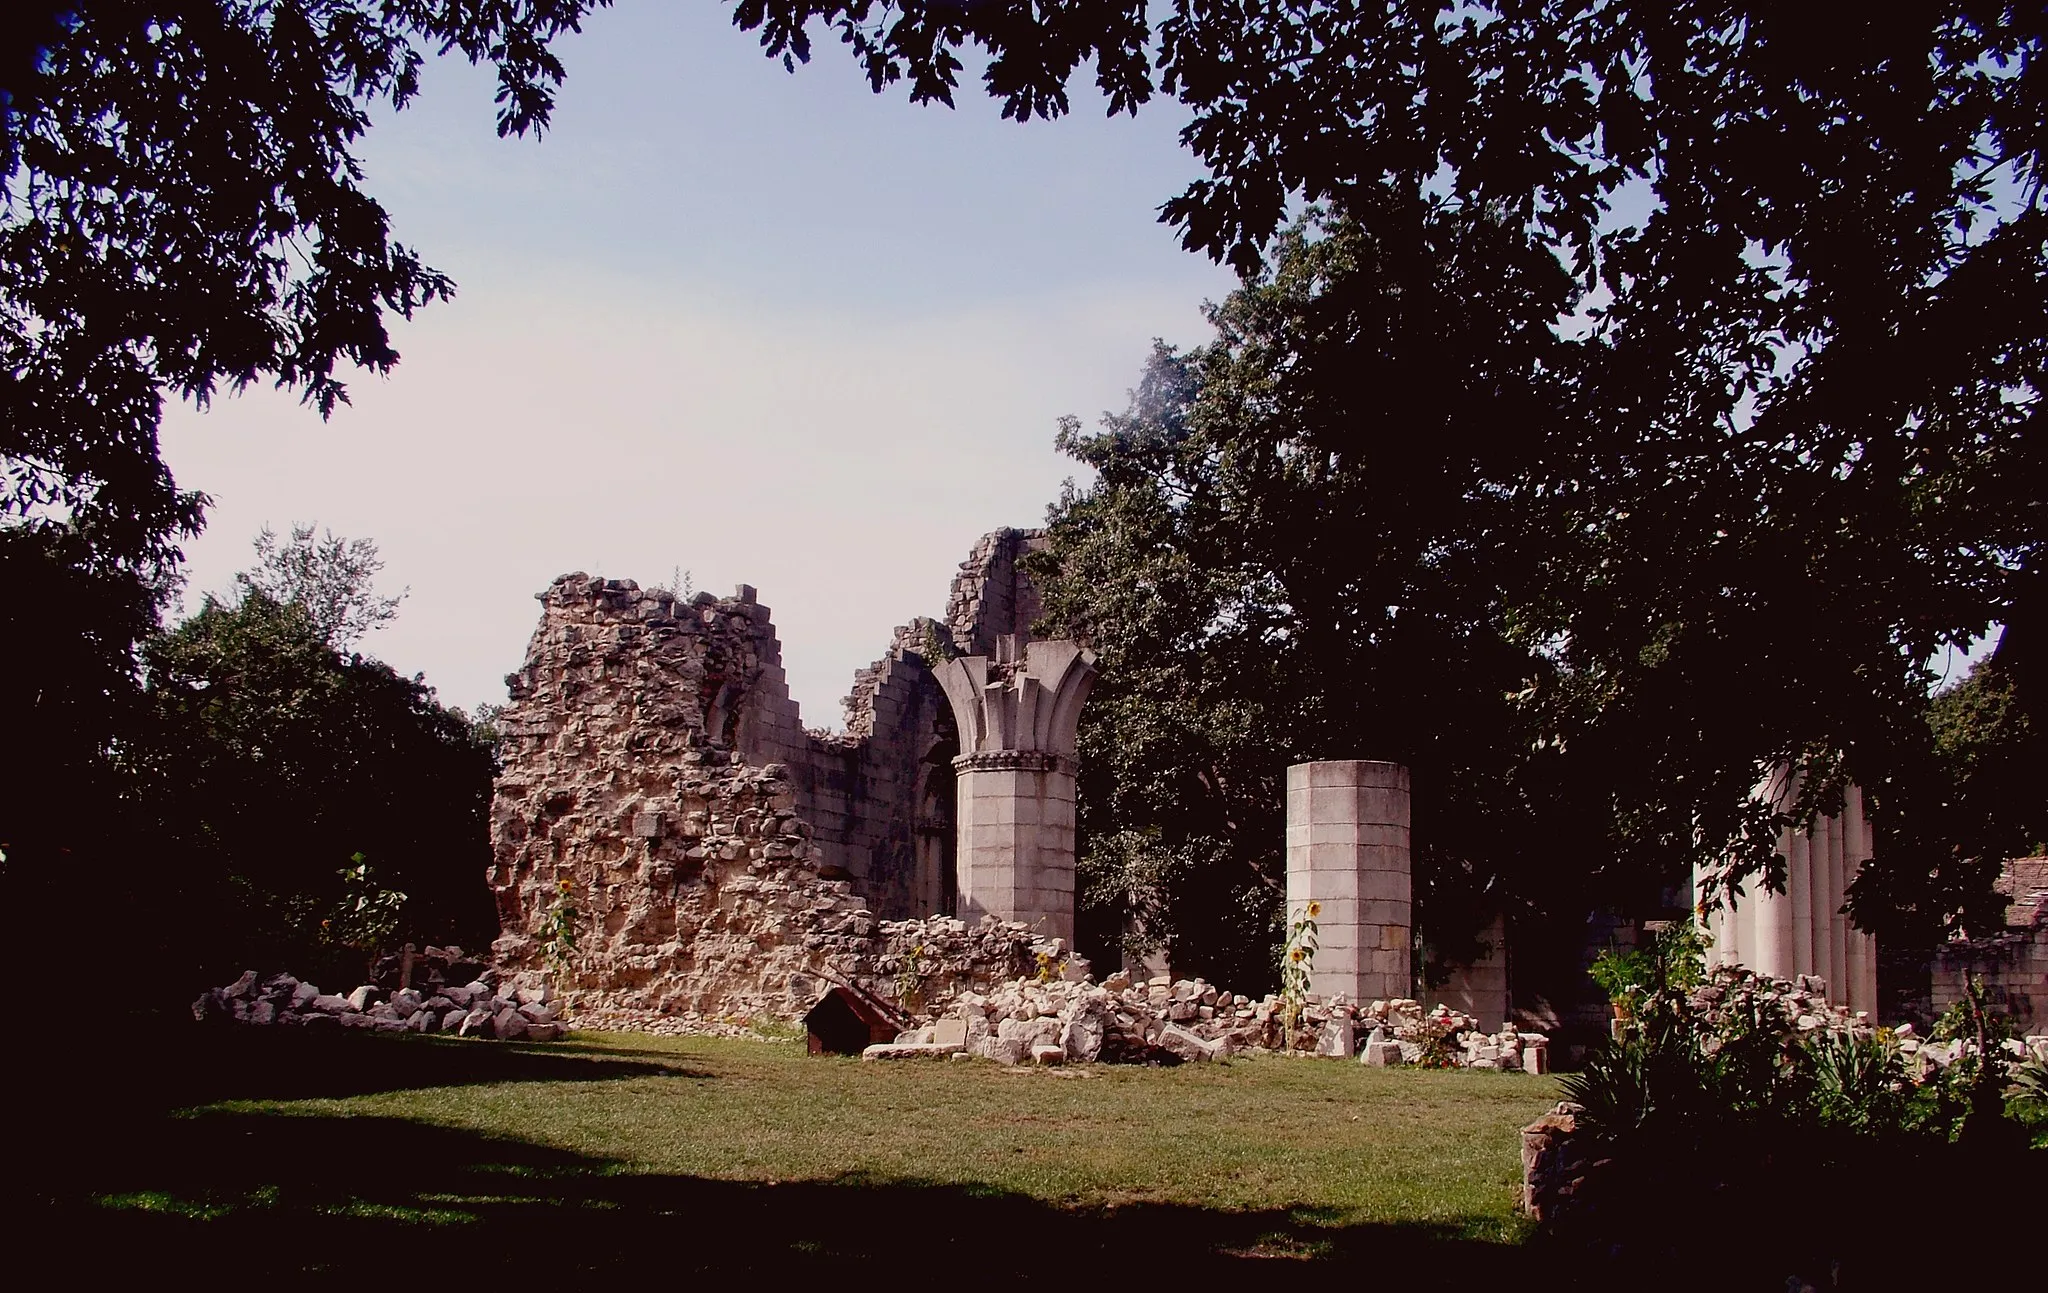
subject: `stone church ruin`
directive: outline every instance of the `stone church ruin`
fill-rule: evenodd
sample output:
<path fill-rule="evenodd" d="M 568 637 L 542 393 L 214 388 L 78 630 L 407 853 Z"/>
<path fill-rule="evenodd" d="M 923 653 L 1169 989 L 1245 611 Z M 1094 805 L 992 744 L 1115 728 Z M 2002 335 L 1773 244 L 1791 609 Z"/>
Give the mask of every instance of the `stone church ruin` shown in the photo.
<path fill-rule="evenodd" d="M 1207 1057 L 1239 1047 L 1280 1045 L 1276 998 L 1254 1001 L 1203 983 L 1114 973 L 1094 983 L 1074 951 L 1076 730 L 1095 676 L 1095 655 L 1077 642 L 1031 640 L 1041 602 L 1020 563 L 1045 541 L 1039 531 L 1005 529 L 983 536 L 961 564 L 943 615 L 898 627 L 881 658 L 855 675 L 842 732 L 807 731 L 789 694 L 771 612 L 746 585 L 724 599 L 575 574 L 553 581 L 500 723 L 502 765 L 492 809 L 491 883 L 501 928 L 492 959 L 508 982 L 563 998 L 581 1026 L 740 1032 L 759 1020 L 798 1021 L 834 991 L 897 1016 L 899 1048 L 950 1048 L 1015 1061 L 1049 1054 Z M 1438 966 L 1418 993 L 1407 768 L 1386 762 L 1329 761 L 1293 766 L 1286 781 L 1286 899 L 1290 916 L 1314 906 L 1321 924 L 1307 1024 L 1311 1045 L 1330 1054 L 1405 1055 L 1426 1032 L 1460 1037 L 1473 1064 L 1540 1067 L 1549 1032 L 1606 1032 L 1606 1007 L 1591 999 L 1550 1002 L 1511 978 L 1511 933 L 1497 916 L 1474 963 Z M 1840 814 L 1784 834 L 1790 884 L 1785 895 L 1755 893 L 1709 919 L 1714 960 L 1809 984 L 1852 1012 L 1876 1013 L 1876 946 L 1841 915 L 1842 897 L 1871 848 L 1853 788 Z M 2027 1015 L 2043 992 L 2036 942 L 2006 931 L 1970 949 Z M 1594 915 L 1578 944 L 1574 978 L 1603 944 L 1631 942 L 1652 924 Z M 1960 971 L 1933 977 L 1938 998 Z"/>
<path fill-rule="evenodd" d="M 539 595 L 543 611 L 501 722 L 503 767 L 494 796 L 492 885 L 503 932 L 493 951 L 506 969 L 547 972 L 582 1008 L 701 1018 L 800 1017 L 833 982 L 854 982 L 894 999 L 915 979 L 923 994 L 942 994 L 1023 974 L 1041 951 L 1070 948 L 1073 934 L 1075 729 L 1094 671 L 1094 654 L 1073 643 L 1029 640 L 1040 603 L 1018 561 L 1043 540 L 1037 531 L 1001 530 L 981 538 L 959 569 L 943 619 L 920 618 L 897 630 L 884 656 L 854 679 L 844 734 L 807 731 L 788 691 L 770 610 L 744 585 L 726 599 L 702 592 L 687 600 L 627 581 L 565 575 Z"/>

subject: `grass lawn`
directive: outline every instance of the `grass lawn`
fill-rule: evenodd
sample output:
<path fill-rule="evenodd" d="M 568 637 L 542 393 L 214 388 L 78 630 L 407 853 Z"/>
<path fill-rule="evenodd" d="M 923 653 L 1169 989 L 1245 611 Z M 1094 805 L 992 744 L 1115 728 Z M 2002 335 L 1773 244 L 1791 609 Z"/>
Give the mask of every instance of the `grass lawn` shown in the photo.
<path fill-rule="evenodd" d="M 1514 1074 L 1388 1071 L 1326 1061 L 1254 1058 L 1168 1069 L 1005 1070 L 984 1062 L 871 1064 L 806 1056 L 796 1044 L 589 1034 L 546 1048 L 270 1029 L 152 1032 L 141 1045 L 82 1051 L 51 1071 L 15 1170 L 13 1219 L 64 1249 L 73 1267 L 358 1280 L 403 1269 L 460 1275 L 704 1274 L 771 1275 L 967 1271 L 1001 1282 L 1115 1273 L 1277 1275 L 1346 1268 L 1451 1284 L 1471 1279 L 1474 1263 L 1510 1263 L 1526 1229 L 1514 1214 L 1520 1127 L 1556 1099 L 1551 1081 Z"/>

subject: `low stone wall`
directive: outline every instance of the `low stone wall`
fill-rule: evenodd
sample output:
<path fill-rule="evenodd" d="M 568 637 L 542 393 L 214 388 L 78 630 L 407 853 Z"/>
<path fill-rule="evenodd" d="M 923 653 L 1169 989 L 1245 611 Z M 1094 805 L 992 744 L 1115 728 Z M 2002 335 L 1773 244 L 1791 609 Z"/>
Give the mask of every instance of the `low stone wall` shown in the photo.
<path fill-rule="evenodd" d="M 388 993 L 375 985 L 361 985 L 346 995 L 322 993 L 317 986 L 282 973 L 262 980 L 253 969 L 229 985 L 206 992 L 193 1003 L 192 1014 L 197 1021 L 317 1028 L 349 1028 L 383 1032 L 439 1033 L 504 1040 L 553 1041 L 566 1031 L 545 987 L 531 988 L 500 986 L 493 971 L 468 984 L 407 988 Z"/>

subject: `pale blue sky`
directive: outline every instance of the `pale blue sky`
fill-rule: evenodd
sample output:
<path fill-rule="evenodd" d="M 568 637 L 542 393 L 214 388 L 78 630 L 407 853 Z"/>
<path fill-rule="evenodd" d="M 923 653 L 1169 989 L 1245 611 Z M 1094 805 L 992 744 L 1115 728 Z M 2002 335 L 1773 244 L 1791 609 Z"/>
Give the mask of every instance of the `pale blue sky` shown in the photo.
<path fill-rule="evenodd" d="M 410 587 L 399 620 L 364 645 L 405 672 L 423 671 L 450 704 L 503 699 L 502 675 L 518 665 L 538 611 L 530 595 L 574 568 L 655 583 L 684 566 L 702 589 L 752 582 L 775 611 L 793 688 L 809 724 L 834 724 L 854 669 L 880 655 L 893 626 L 942 609 L 953 567 L 983 530 L 1038 523 L 1073 465 L 1051 450 L 1056 417 L 1122 407 L 1154 335 L 1187 344 L 1207 335 L 1199 307 L 1234 285 L 1228 273 L 1181 249 L 1155 209 L 1197 172 L 1174 138 L 1182 117 L 1170 102 L 1112 121 L 1084 91 L 1071 118 L 1018 125 L 970 85 L 955 112 L 872 94 L 836 45 L 791 77 L 728 24 L 729 6 L 636 2 L 600 14 L 559 48 L 569 72 L 551 131 L 540 143 L 495 138 L 489 76 L 446 60 L 431 67 L 416 105 L 381 122 L 364 143 L 369 188 L 391 212 L 395 236 L 456 277 L 461 294 L 396 333 L 405 361 L 391 379 L 358 378 L 352 406 L 327 424 L 271 391 L 168 416 L 164 448 L 182 484 L 216 496 L 208 533 L 188 550 L 194 591 L 225 589 L 259 526 L 312 522 L 381 544 L 388 588 Z"/>
<path fill-rule="evenodd" d="M 540 142 L 496 138 L 489 75 L 446 59 L 430 65 L 420 99 L 403 114 L 386 114 L 364 144 L 370 189 L 391 211 L 395 236 L 456 277 L 461 294 L 396 330 L 405 361 L 391 379 L 358 378 L 353 405 L 324 425 L 288 397 L 264 391 L 167 416 L 164 449 L 182 484 L 216 496 L 208 533 L 188 549 L 193 591 L 225 590 L 260 526 L 312 522 L 382 545 L 388 589 L 411 589 L 398 621 L 364 645 L 402 670 L 423 672 L 450 704 L 498 701 L 537 617 L 531 595 L 570 569 L 657 582 L 686 567 L 700 589 L 753 583 L 774 610 L 793 690 L 810 725 L 834 725 L 854 670 L 880 654 L 894 625 L 941 611 L 953 569 L 978 534 L 1001 525 L 1036 525 L 1074 465 L 1051 450 L 1056 417 L 1121 409 L 1154 335 L 1185 345 L 1206 338 L 1200 304 L 1230 291 L 1232 276 L 1180 247 L 1155 210 L 1198 172 L 1175 138 L 1184 114 L 1168 101 L 1111 121 L 1086 85 L 1075 86 L 1076 115 L 1054 122 L 1008 123 L 971 82 L 954 111 L 873 95 L 836 44 L 791 77 L 728 24 L 729 5 L 628 0 L 558 46 L 569 72 L 550 134 Z M 1936 668 L 1959 677 L 1965 662 L 1953 653 Z"/>

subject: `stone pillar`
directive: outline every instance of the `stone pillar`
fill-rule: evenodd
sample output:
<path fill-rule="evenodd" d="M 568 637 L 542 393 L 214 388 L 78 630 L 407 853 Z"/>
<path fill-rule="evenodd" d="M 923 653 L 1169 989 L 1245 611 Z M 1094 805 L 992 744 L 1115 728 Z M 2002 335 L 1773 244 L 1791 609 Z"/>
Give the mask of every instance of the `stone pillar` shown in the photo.
<path fill-rule="evenodd" d="M 995 657 L 962 657 L 940 662 L 934 671 L 953 710 L 962 752 L 953 762 L 957 773 L 958 914 L 971 922 L 984 914 L 1022 922 L 1073 947 L 1075 902 L 1075 740 L 1079 714 L 1095 676 L 1095 654 L 1071 641 L 1029 642 L 1016 634 L 997 638 Z"/>
<path fill-rule="evenodd" d="M 1703 915 L 1706 933 L 1714 942 L 1708 953 L 1709 964 L 1741 964 L 1762 974 L 1788 979 L 1810 974 L 1825 981 L 1830 1001 L 1851 1009 L 1875 1012 L 1877 1005 L 1875 940 L 1850 924 L 1843 909 L 1848 889 L 1874 851 L 1869 825 L 1863 814 L 1860 787 L 1847 786 L 1841 815 L 1817 819 L 1810 830 L 1788 827 L 1777 843 L 1788 867 L 1784 892 L 1770 892 L 1755 878 L 1739 900 Z M 1798 801 L 1798 781 L 1781 768 L 1757 788 L 1757 794 L 1783 809 Z"/>
<path fill-rule="evenodd" d="M 1327 761 L 1294 765 L 1288 769 L 1286 818 L 1287 900 L 1289 926 L 1312 900 L 1322 905 L 1318 921 L 1320 949 L 1314 961 L 1311 990 L 1326 997 L 1341 992 L 1355 1001 L 1412 997 L 1411 952 L 1412 902 L 1410 863 L 1410 776 L 1407 768 L 1389 762 Z"/>

